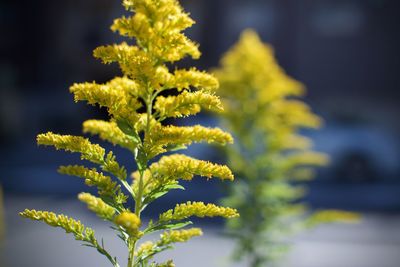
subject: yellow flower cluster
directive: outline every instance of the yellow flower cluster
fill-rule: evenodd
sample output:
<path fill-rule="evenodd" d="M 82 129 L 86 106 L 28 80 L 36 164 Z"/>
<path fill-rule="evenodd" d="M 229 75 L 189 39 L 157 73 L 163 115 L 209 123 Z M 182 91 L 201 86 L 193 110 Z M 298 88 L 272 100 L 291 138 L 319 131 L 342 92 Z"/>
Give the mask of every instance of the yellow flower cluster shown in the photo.
<path fill-rule="evenodd" d="M 101 199 L 92 195 L 89 193 L 81 193 L 78 195 L 78 199 L 83 202 L 87 204 L 88 208 L 88 209 L 92 211 L 102 219 L 112 221 L 115 213 L 115 209 L 107 204 Z"/>
<path fill-rule="evenodd" d="M 194 92 L 190 92 L 184 91 L 180 95 L 176 96 L 171 96 L 167 97 L 159 96 L 154 106 L 154 108 L 158 113 L 160 120 L 170 117 L 182 117 L 196 114 L 201 111 L 201 107 L 207 110 L 218 112 L 222 112 L 223 110 L 222 104 L 218 96 L 208 93 L 201 91 Z"/>
<path fill-rule="evenodd" d="M 179 230 L 173 230 L 167 231 L 161 234 L 160 238 L 157 242 L 147 241 L 141 244 L 137 250 L 137 256 L 141 256 L 154 254 L 154 252 L 161 248 L 169 246 L 174 243 L 179 243 L 186 242 L 192 238 L 197 236 L 201 236 L 203 234 L 200 228 L 189 228 L 191 229 Z"/>
<path fill-rule="evenodd" d="M 94 186 L 98 187 L 101 194 L 112 196 L 117 189 L 117 183 L 112 180 L 111 177 L 107 176 L 102 173 L 97 172 L 95 168 L 90 169 L 83 166 L 77 165 L 71 165 L 67 166 L 60 166 L 58 170 L 59 173 L 67 175 L 79 177 L 84 179 L 86 184 L 90 186 Z"/>
<path fill-rule="evenodd" d="M 177 221 L 185 219 L 194 216 L 203 218 L 204 217 L 218 217 L 216 216 L 227 218 L 232 218 L 240 216 L 235 209 L 222 207 L 217 206 L 213 204 L 206 204 L 202 202 L 192 202 L 188 201 L 187 203 L 177 204 L 174 209 L 171 209 L 161 214 L 160 213 L 159 221 L 162 222 Z"/>
<path fill-rule="evenodd" d="M 157 162 L 150 165 L 149 169 L 154 179 L 175 180 L 177 179 L 190 180 L 196 175 L 203 176 L 208 178 L 217 177 L 223 180 L 233 180 L 234 178 L 232 173 L 228 167 L 224 165 L 220 165 L 211 163 L 207 161 L 198 160 L 184 155 L 178 154 L 174 154 L 169 156 L 164 156 Z"/>
<path fill-rule="evenodd" d="M 316 115 L 312 113 L 310 109 L 305 103 L 291 98 L 301 96 L 304 91 L 303 85 L 288 76 L 279 66 L 276 61 L 271 47 L 262 43 L 255 32 L 247 30 L 242 35 L 238 43 L 225 55 L 221 61 L 222 68 L 215 72 L 222 86 L 220 92 L 223 97 L 224 105 L 228 111 L 225 115 L 230 121 L 233 130 L 245 134 L 249 125 L 240 122 L 251 119 L 257 129 L 264 132 L 266 146 L 276 150 L 291 149 L 290 142 L 296 149 L 298 145 L 292 141 L 301 138 L 294 132 L 300 127 L 318 128 L 321 124 L 321 119 Z M 242 112 L 233 112 L 240 109 Z"/>
<path fill-rule="evenodd" d="M 137 248 L 136 255 L 137 256 L 142 256 L 140 255 L 151 253 L 155 246 L 155 244 L 151 241 L 147 241 L 143 243 Z"/>
<path fill-rule="evenodd" d="M 158 126 L 154 127 L 151 133 L 151 138 L 153 142 L 162 145 L 168 145 L 172 144 L 179 145 L 189 145 L 194 142 L 198 143 L 199 142 L 215 143 L 219 144 L 224 145 L 228 143 L 233 143 L 233 139 L 230 134 L 218 128 L 209 128 L 198 125 L 185 127 L 180 127 L 169 125 L 171 126 Z"/>
<path fill-rule="evenodd" d="M 53 146 L 57 149 L 61 149 L 66 151 L 73 152 L 81 153 L 81 158 L 96 163 L 102 163 L 105 155 L 105 150 L 100 146 L 96 144 L 92 144 L 87 138 L 79 137 L 81 136 L 61 135 L 56 134 L 49 132 L 45 134 L 39 134 L 37 137 L 37 143 L 40 145 Z"/>
<path fill-rule="evenodd" d="M 31 210 L 26 209 L 19 214 L 23 217 L 28 218 L 33 220 L 42 221 L 51 226 L 63 228 L 67 233 L 72 233 L 75 237 L 76 240 L 84 241 L 88 242 L 92 244 L 97 244 L 97 241 L 94 235 L 94 231 L 90 228 L 86 228 L 80 221 L 77 221 L 64 215 L 58 215 L 52 212 Z"/>
<path fill-rule="evenodd" d="M 215 91 L 219 86 L 218 80 L 212 75 L 206 72 L 197 70 L 196 68 L 192 68 L 188 70 L 175 70 L 174 75 L 174 84 L 178 91 L 185 89 L 189 89 L 193 87 L 209 92 Z"/>
<path fill-rule="evenodd" d="M 122 213 L 115 217 L 115 223 L 118 225 L 122 226 L 127 232 L 130 236 L 134 237 L 138 237 L 139 233 L 139 229 L 141 225 L 141 221 L 139 217 L 135 214 L 130 212 L 122 212 Z"/>
<path fill-rule="evenodd" d="M 93 135 L 98 135 L 101 139 L 109 142 L 115 145 L 118 145 L 133 151 L 137 148 L 137 142 L 122 132 L 115 122 L 111 122 L 99 120 L 88 120 L 83 123 L 83 133 L 89 133 Z"/>
<path fill-rule="evenodd" d="M 115 79 L 105 84 L 87 83 L 74 84 L 70 88 L 70 92 L 74 94 L 75 102 L 82 101 L 86 101 L 92 105 L 99 104 L 100 106 L 107 107 L 110 114 L 116 119 L 124 119 L 133 122 L 137 121 L 138 117 L 136 110 L 141 107 L 141 105 L 137 98 L 131 96 L 132 92 L 137 90 L 131 90 L 133 86 L 126 83 L 120 83 L 117 87 Z M 122 78 L 117 78 L 119 82 Z"/>
<path fill-rule="evenodd" d="M 289 77 L 276 62 L 272 49 L 269 45 L 263 44 L 255 32 L 247 29 L 242 35 L 238 43 L 229 51 L 225 55 L 221 61 L 222 67 L 215 72 L 221 83 L 221 89 L 222 99 L 228 110 L 241 110 L 241 112 L 230 112 L 224 114 L 229 126 L 241 138 L 241 142 L 246 149 L 258 151 L 259 159 L 254 159 L 261 165 L 281 166 L 281 170 L 293 173 L 293 168 L 304 165 L 313 166 L 323 165 L 328 163 L 327 155 L 310 151 L 312 144 L 311 140 L 297 133 L 302 127 L 315 128 L 321 126 L 321 119 L 311 111 L 309 107 L 303 102 L 293 98 L 302 96 L 304 92 L 303 85 Z M 239 162 L 241 157 L 240 153 L 230 153 L 238 158 L 231 157 L 234 162 Z M 243 172 L 247 173 L 252 169 L 240 164 L 235 165 L 243 169 L 249 168 Z M 285 173 L 281 178 L 285 177 L 289 173 Z M 263 156 L 263 152 L 268 153 Z M 312 172 L 308 170 L 308 175 Z"/>
<path fill-rule="evenodd" d="M 135 12 L 135 15 L 131 17 L 124 17 L 115 20 L 111 30 L 118 31 L 121 35 L 135 38 L 139 46 L 148 50 L 148 54 L 158 60 L 171 62 L 181 60 L 186 54 L 190 55 L 194 58 L 200 58 L 200 53 L 196 44 L 189 40 L 181 31 L 192 26 L 194 22 L 182 9 L 176 0 L 145 0 L 141 1 L 133 0 L 125 0 L 124 5 L 126 9 Z"/>
<path fill-rule="evenodd" d="M 165 245 L 173 243 L 182 242 L 186 242 L 192 238 L 197 236 L 201 236 L 203 234 L 201 229 L 199 228 L 189 228 L 191 229 L 179 230 L 173 230 L 165 232 L 161 234 L 161 238 L 159 242 L 158 241 L 158 245 Z"/>

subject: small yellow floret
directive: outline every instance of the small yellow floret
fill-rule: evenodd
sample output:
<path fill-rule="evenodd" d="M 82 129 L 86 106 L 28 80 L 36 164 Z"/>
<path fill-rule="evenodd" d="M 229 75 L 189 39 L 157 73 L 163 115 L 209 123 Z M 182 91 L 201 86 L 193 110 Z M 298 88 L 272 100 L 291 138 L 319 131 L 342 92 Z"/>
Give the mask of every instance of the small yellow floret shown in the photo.
<path fill-rule="evenodd" d="M 203 176 L 208 178 L 217 177 L 223 180 L 233 180 L 234 176 L 228 167 L 224 165 L 214 164 L 207 161 L 198 160 L 184 155 L 178 154 L 167 156 L 162 157 L 157 163 L 153 163 L 149 168 L 151 175 L 157 179 L 177 180 L 175 179 L 191 180 L 196 175 Z"/>
<path fill-rule="evenodd" d="M 60 166 L 58 170 L 59 173 L 72 176 L 76 176 L 84 179 L 86 184 L 89 186 L 96 186 L 99 190 L 99 194 L 109 196 L 113 196 L 117 189 L 117 183 L 112 181 L 111 177 L 107 176 L 102 173 L 97 172 L 96 168 L 89 169 L 83 166 L 75 165 L 70 165 L 68 166 Z"/>
<path fill-rule="evenodd" d="M 88 208 L 95 213 L 101 218 L 105 219 L 106 220 L 112 220 L 115 213 L 115 212 L 114 208 L 105 203 L 103 200 L 94 196 L 89 193 L 81 193 L 78 195 L 78 199 L 83 202 L 87 204 Z"/>
<path fill-rule="evenodd" d="M 222 112 L 223 110 L 222 104 L 219 98 L 212 94 L 206 93 L 201 91 L 193 92 L 184 91 L 177 96 L 171 96 L 165 97 L 161 96 L 157 97 L 154 107 L 157 112 L 161 120 L 162 120 L 168 117 L 183 117 L 196 114 L 201 111 L 202 108 L 210 111 L 217 112 Z"/>
<path fill-rule="evenodd" d="M 200 71 L 195 68 L 191 68 L 190 70 L 176 70 L 174 73 L 175 83 L 175 87 L 180 91 L 184 89 L 189 89 L 192 87 L 197 88 L 202 90 L 211 91 L 218 89 L 219 85 L 218 81 L 213 75 L 203 71 Z"/>
<path fill-rule="evenodd" d="M 233 139 L 231 135 L 224 131 L 219 128 L 209 128 L 198 125 L 185 127 L 171 126 L 160 126 L 153 127 L 151 134 L 152 139 L 155 144 L 164 145 L 172 144 L 179 145 L 189 145 L 193 143 L 204 142 L 211 143 L 215 143 L 219 144 L 224 145 L 228 143 L 233 143 Z"/>
<path fill-rule="evenodd" d="M 167 231 L 162 234 L 161 235 L 161 240 L 156 244 L 160 245 L 164 245 L 174 243 L 182 242 L 186 242 L 192 238 L 197 236 L 201 236 L 203 234 L 201 229 L 199 228 L 190 228 L 192 229 L 180 230 L 175 230 Z"/>
<path fill-rule="evenodd" d="M 79 137 L 81 136 L 61 135 L 56 134 L 49 132 L 45 134 L 39 134 L 37 137 L 37 143 L 40 145 L 53 146 L 57 149 L 62 149 L 71 152 L 76 152 L 81 153 L 81 158 L 91 161 L 95 163 L 102 163 L 105 154 L 105 150 L 100 146 L 96 144 L 92 144 L 87 138 Z"/>
<path fill-rule="evenodd" d="M 154 247 L 155 244 L 154 243 L 150 241 L 145 241 L 147 242 L 142 243 L 139 247 L 136 252 L 136 255 L 139 256 L 143 254 L 146 254 L 152 251 Z"/>
<path fill-rule="evenodd" d="M 108 141 L 112 144 L 127 148 L 133 152 L 138 144 L 135 142 L 120 130 L 120 129 L 115 122 L 111 122 L 99 120 L 88 120 L 83 123 L 83 133 L 89 133 L 93 135 L 99 135 L 101 139 Z"/>
<path fill-rule="evenodd" d="M 58 215 L 52 212 L 31 210 L 25 209 L 25 211 L 20 213 L 21 216 L 27 218 L 38 221 L 42 221 L 51 226 L 63 228 L 67 233 L 72 233 L 75 237 L 76 240 L 85 241 L 97 245 L 97 241 L 94 235 L 94 231 L 90 228 L 86 228 L 80 221 L 77 221 L 64 215 Z"/>
<path fill-rule="evenodd" d="M 190 202 L 181 204 L 177 204 L 176 207 L 165 212 L 160 215 L 159 220 L 161 222 L 177 221 L 181 220 L 186 219 L 193 216 L 200 217 L 215 217 L 217 216 L 227 218 L 231 218 L 238 217 L 239 215 L 236 209 L 228 208 L 224 207 L 220 207 L 213 204 L 205 204 L 202 202 Z"/>

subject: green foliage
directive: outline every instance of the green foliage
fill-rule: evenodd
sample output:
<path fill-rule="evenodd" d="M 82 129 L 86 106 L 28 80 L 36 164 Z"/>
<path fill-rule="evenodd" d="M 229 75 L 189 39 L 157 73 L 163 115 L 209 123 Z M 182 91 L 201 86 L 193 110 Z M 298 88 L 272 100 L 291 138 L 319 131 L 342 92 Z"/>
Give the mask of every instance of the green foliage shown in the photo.
<path fill-rule="evenodd" d="M 302 84 L 287 76 L 277 63 L 274 57 L 272 48 L 262 43 L 255 32 L 248 30 L 242 34 L 239 42 L 225 54 L 221 61 L 221 66 L 215 73 L 220 82 L 220 93 L 227 111 L 223 115 L 223 124 L 235 134 L 236 144 L 227 148 L 228 161 L 239 181 L 229 186 L 229 194 L 222 202 L 237 209 L 242 216 L 227 222 L 228 231 L 236 238 L 237 244 L 234 256 L 236 260 L 247 259 L 251 267 L 268 266 L 287 251 L 287 237 L 301 229 L 324 222 L 343 221 L 355 221 L 358 215 L 339 211 L 325 211 L 309 216 L 305 205 L 298 202 L 307 192 L 300 182 L 313 178 L 313 167 L 328 164 L 327 155 L 312 151 L 312 141 L 298 133 L 303 128 L 319 128 L 321 121 L 300 98 L 305 93 Z"/>
<path fill-rule="evenodd" d="M 76 101 L 85 101 L 89 104 L 107 108 L 110 117 L 109 121 L 89 120 L 83 123 L 83 132 L 98 136 L 103 140 L 129 150 L 138 169 L 128 177 L 127 169 L 119 164 L 113 152 L 107 152 L 101 145 L 91 143 L 88 139 L 80 136 L 60 135 L 49 132 L 37 136 L 38 145 L 52 146 L 58 149 L 80 154 L 84 165 L 61 166 L 58 172 L 83 179 L 86 185 L 97 188 L 97 196 L 86 193 L 79 194 L 78 198 L 101 219 L 109 222 L 128 248 L 128 267 L 174 266 L 173 262 L 155 263 L 153 257 L 159 252 L 172 248 L 174 243 L 184 242 L 203 233 L 198 228 L 180 229 L 192 223 L 188 220 L 190 216 L 205 217 L 221 216 L 227 218 L 237 217 L 239 213 L 234 209 L 198 202 L 190 202 L 179 204 L 150 221 L 146 226 L 140 216 L 146 207 L 172 190 L 185 188 L 179 184 L 180 180 L 192 180 L 195 175 L 233 181 L 233 176 L 228 167 L 176 154 L 164 156 L 156 163 L 154 158 L 162 153 L 175 151 L 196 142 L 214 143 L 224 145 L 233 141 L 231 135 L 217 128 L 208 128 L 198 125 L 190 127 L 179 127 L 165 124 L 165 119 L 194 115 L 203 109 L 219 112 L 223 110 L 221 100 L 214 94 L 219 84 L 212 75 L 194 68 L 169 70 L 169 66 L 187 56 L 197 59 L 200 55 L 197 45 L 181 32 L 195 23 L 182 9 L 177 0 L 124 0 L 123 4 L 127 10 L 133 13 L 131 17 L 123 17 L 115 20 L 111 28 L 122 35 L 134 39 L 136 46 L 125 43 L 99 47 L 94 50 L 94 56 L 106 63 L 118 63 L 123 73 L 123 77 L 117 77 L 104 84 L 98 84 L 94 82 L 74 84 L 69 88 Z M 114 267 L 119 266 L 117 259 L 111 256 L 97 240 L 93 230 L 75 219 L 45 211 L 26 210 L 19 215 L 30 219 L 43 222 L 51 226 L 62 228 L 87 246 L 95 248 L 109 260 Z M 160 241 L 139 244 L 144 236 L 161 230 Z M 167 90 L 175 91 L 176 95 L 166 97 L 159 94 Z M 127 205 L 129 197 L 134 200 L 134 208 Z M 92 168 L 86 166 L 86 160 L 98 167 Z"/>

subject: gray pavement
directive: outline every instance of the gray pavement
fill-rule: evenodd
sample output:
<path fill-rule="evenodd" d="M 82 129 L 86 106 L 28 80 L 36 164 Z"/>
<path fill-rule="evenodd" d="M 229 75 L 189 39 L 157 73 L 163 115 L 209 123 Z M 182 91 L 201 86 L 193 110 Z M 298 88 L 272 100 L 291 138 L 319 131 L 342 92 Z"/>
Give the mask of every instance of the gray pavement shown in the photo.
<path fill-rule="evenodd" d="M 51 228 L 41 223 L 32 222 L 18 217 L 17 212 L 26 208 L 45 209 L 79 218 L 83 223 L 94 228 L 98 237 L 104 237 L 106 247 L 119 259 L 122 267 L 126 265 L 126 259 L 125 247 L 108 226 L 86 211 L 84 206 L 75 200 L 56 200 L 48 198 L 6 197 L 6 212 L 7 234 L 2 246 L 0 262 L 0 267 L 62 267 L 83 266 L 107 267 L 111 265 L 100 255 L 94 249 L 83 247 L 70 236 L 66 236 L 62 230 Z M 354 225 L 337 224 L 333 225 L 326 225 L 300 235 L 293 240 L 293 249 L 286 259 L 282 262 L 281 267 L 400 267 L 400 215 L 364 214 L 364 219 L 360 224 Z M 204 225 L 204 237 L 195 238 L 187 244 L 177 245 L 175 250 L 164 253 L 157 259 L 161 260 L 173 258 L 177 267 L 245 267 L 246 263 L 234 264 L 229 262 L 228 257 L 233 247 L 232 241 L 221 235 L 221 228 L 211 225 Z"/>

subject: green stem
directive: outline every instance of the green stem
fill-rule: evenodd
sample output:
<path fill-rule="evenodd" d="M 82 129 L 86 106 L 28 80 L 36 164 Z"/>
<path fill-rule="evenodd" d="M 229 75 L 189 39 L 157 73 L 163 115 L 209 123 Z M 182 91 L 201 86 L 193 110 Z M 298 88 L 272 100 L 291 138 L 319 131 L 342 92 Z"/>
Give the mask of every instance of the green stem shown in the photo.
<path fill-rule="evenodd" d="M 98 244 L 96 244 L 95 247 L 98 251 L 100 253 L 107 257 L 111 263 L 112 263 L 114 267 L 120 267 L 118 263 L 115 258 L 112 257 L 103 247 Z"/>
<path fill-rule="evenodd" d="M 140 220 L 143 202 L 144 184 L 144 173 L 148 163 L 147 157 L 145 151 L 141 151 L 140 154 L 145 156 L 137 159 L 141 162 L 138 162 L 140 176 L 139 181 L 139 185 L 137 194 L 135 200 L 135 209 L 134 211 Z M 145 132 L 145 136 L 149 134 L 150 130 L 150 121 L 152 113 L 152 104 L 154 100 L 154 96 L 150 93 L 146 100 L 147 112 L 147 123 Z M 135 267 L 135 251 L 137 240 L 129 240 L 129 248 L 128 267 Z M 142 149 L 144 148 L 139 148 Z"/>
<path fill-rule="evenodd" d="M 129 241 L 129 250 L 128 263 L 128 267 L 135 267 L 135 253 L 136 241 L 130 240 Z"/>

